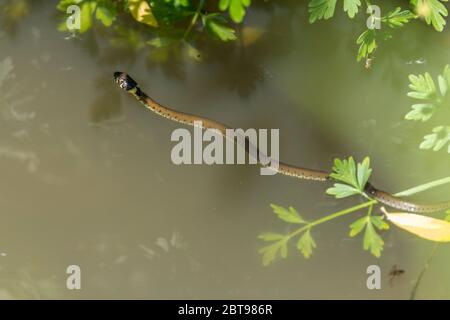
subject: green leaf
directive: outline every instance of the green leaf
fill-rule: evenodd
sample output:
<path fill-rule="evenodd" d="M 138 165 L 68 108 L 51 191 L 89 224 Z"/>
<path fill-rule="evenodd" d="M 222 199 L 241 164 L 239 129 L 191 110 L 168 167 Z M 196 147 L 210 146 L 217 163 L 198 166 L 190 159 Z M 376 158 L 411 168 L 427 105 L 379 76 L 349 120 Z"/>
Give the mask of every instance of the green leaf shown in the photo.
<path fill-rule="evenodd" d="M 373 225 L 380 230 L 385 230 L 389 229 L 389 224 L 388 224 L 384 221 L 382 216 L 370 216 L 370 220 Z"/>
<path fill-rule="evenodd" d="M 358 13 L 359 7 L 361 4 L 360 0 L 344 0 L 344 11 L 347 12 L 347 13 L 350 18 L 354 18 L 354 16 Z"/>
<path fill-rule="evenodd" d="M 99 6 L 96 11 L 96 18 L 103 23 L 103 25 L 108 27 L 111 26 L 115 18 L 116 13 L 113 6 Z"/>
<path fill-rule="evenodd" d="M 406 120 L 423 121 L 423 122 L 428 120 L 432 117 L 435 110 L 435 106 L 434 105 L 430 103 L 425 103 L 427 104 L 416 104 L 412 105 L 413 110 L 406 114 L 405 118 Z"/>
<path fill-rule="evenodd" d="M 353 187 L 346 184 L 337 183 L 332 187 L 327 189 L 326 192 L 327 194 L 332 195 L 339 199 L 351 196 L 356 194 L 360 194 L 361 192 Z"/>
<path fill-rule="evenodd" d="M 310 14 L 309 19 L 309 23 L 313 23 L 318 20 L 324 19 L 326 20 L 332 17 L 334 14 L 335 9 L 337 0 L 311 0 L 308 5 L 309 9 L 308 10 Z"/>
<path fill-rule="evenodd" d="M 363 244 L 364 250 L 370 250 L 371 253 L 376 257 L 380 257 L 384 246 L 384 242 L 383 240 L 378 234 L 375 230 L 375 229 L 372 223 L 367 223 L 366 226 Z"/>
<path fill-rule="evenodd" d="M 241 23 L 246 13 L 246 9 L 250 6 L 251 2 L 251 0 L 220 0 L 219 3 L 219 8 L 222 12 L 228 9 L 231 19 L 236 23 Z"/>
<path fill-rule="evenodd" d="M 364 250 L 370 250 L 373 255 L 377 257 L 381 256 L 381 251 L 383 250 L 384 242 L 380 236 L 376 233 L 375 227 L 380 230 L 385 230 L 389 229 L 389 225 L 385 222 L 381 216 L 372 216 L 370 214 L 357 220 L 350 225 L 350 231 L 349 236 L 353 237 L 360 233 L 365 227 L 365 231 L 363 243 Z"/>
<path fill-rule="evenodd" d="M 202 17 L 202 21 L 205 28 L 208 32 L 219 39 L 224 42 L 229 41 L 236 40 L 235 30 L 225 25 L 224 20 L 220 18 L 217 14 L 212 14 L 210 15 L 206 15 Z"/>
<path fill-rule="evenodd" d="M 440 92 L 443 97 L 445 97 L 447 94 L 448 90 L 450 87 L 450 66 L 448 65 L 447 64 L 442 75 L 439 75 L 438 80 Z"/>
<path fill-rule="evenodd" d="M 297 248 L 303 255 L 307 260 L 312 254 L 314 248 L 316 248 L 316 244 L 310 233 L 310 229 L 309 229 L 304 232 L 304 233 L 299 239 L 298 243 L 297 244 Z"/>
<path fill-rule="evenodd" d="M 425 136 L 423 141 L 420 145 L 420 149 L 424 149 L 426 150 L 431 149 L 434 151 L 438 151 L 442 149 L 446 144 L 450 142 L 450 126 L 439 126 L 434 128 L 431 132 L 434 132 Z M 450 143 L 447 150 L 449 154 L 450 152 Z"/>
<path fill-rule="evenodd" d="M 278 254 L 283 258 L 287 258 L 287 240 L 281 240 L 262 248 L 258 251 L 263 255 L 262 261 L 263 265 L 266 266 L 270 264 L 277 258 Z"/>
<path fill-rule="evenodd" d="M 362 163 L 356 164 L 352 156 L 345 160 L 336 159 L 334 161 L 333 171 L 330 175 L 330 177 L 338 181 L 344 182 L 346 184 L 339 183 L 335 183 L 333 187 L 326 190 L 327 194 L 333 195 L 337 198 L 342 198 L 357 194 L 363 194 L 365 186 L 372 172 L 370 165 L 370 160 L 367 156 Z"/>
<path fill-rule="evenodd" d="M 291 207 L 287 209 L 284 208 L 280 206 L 274 205 L 276 204 L 271 204 L 274 213 L 282 220 L 289 223 L 302 224 L 306 223 L 306 222 L 298 213 L 295 208 Z"/>
<path fill-rule="evenodd" d="M 386 16 L 382 18 L 382 22 L 386 23 L 389 27 L 394 28 L 401 27 L 405 24 L 409 22 L 411 20 L 416 18 L 415 14 L 408 10 L 404 10 L 402 11 L 400 7 L 398 7 L 392 11 L 389 12 Z"/>
<path fill-rule="evenodd" d="M 370 167 L 370 158 L 366 157 L 363 161 L 362 163 L 358 163 L 357 168 L 357 178 L 359 189 L 360 190 L 364 190 L 366 184 L 371 176 L 372 170 Z"/>
<path fill-rule="evenodd" d="M 410 75 L 409 77 L 410 83 L 409 87 L 414 91 L 409 92 L 408 95 L 409 97 L 417 99 L 431 99 L 435 98 L 436 94 L 436 86 L 431 76 L 428 72 L 417 76 L 415 75 Z"/>
<path fill-rule="evenodd" d="M 350 229 L 349 236 L 352 237 L 353 237 L 360 233 L 364 228 L 365 227 L 368 220 L 368 216 L 367 216 L 360 218 L 354 222 L 349 226 L 351 230 Z"/>
<path fill-rule="evenodd" d="M 447 0 L 415 0 L 411 2 L 415 5 L 416 11 L 418 15 L 425 19 L 426 23 L 429 25 L 431 24 L 437 31 L 442 32 L 446 24 L 445 18 L 448 14 L 448 10 L 442 2 L 447 2 Z"/>
<path fill-rule="evenodd" d="M 367 29 L 358 37 L 357 42 L 360 45 L 358 50 L 357 61 L 359 61 L 364 58 L 366 58 L 371 54 L 374 52 L 377 47 L 376 39 L 375 34 L 375 30 Z"/>
<path fill-rule="evenodd" d="M 358 186 L 357 182 L 356 173 L 356 165 L 352 156 L 347 159 L 342 160 L 340 159 L 335 159 L 334 161 L 333 172 L 329 175 L 335 179 L 346 183 L 354 187 Z"/>

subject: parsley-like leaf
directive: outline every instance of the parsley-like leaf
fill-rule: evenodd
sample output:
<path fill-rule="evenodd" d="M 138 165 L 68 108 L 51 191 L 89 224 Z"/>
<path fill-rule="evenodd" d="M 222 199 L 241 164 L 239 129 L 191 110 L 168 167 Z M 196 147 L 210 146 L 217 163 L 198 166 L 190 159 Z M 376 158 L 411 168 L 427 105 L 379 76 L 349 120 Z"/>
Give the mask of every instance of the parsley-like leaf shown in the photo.
<path fill-rule="evenodd" d="M 442 149 L 446 144 L 450 142 L 450 126 L 438 126 L 433 129 L 431 134 L 425 135 L 423 141 L 420 145 L 420 149 L 424 149 L 426 150 L 431 149 L 434 151 L 438 151 Z M 450 153 L 450 145 L 449 143 L 448 149 L 448 153 Z"/>
<path fill-rule="evenodd" d="M 303 255 L 307 260 L 312 254 L 314 248 L 316 248 L 316 244 L 310 233 L 309 229 L 304 232 L 304 233 L 299 239 L 298 243 L 297 244 L 297 248 Z"/>
<path fill-rule="evenodd" d="M 371 54 L 374 52 L 377 47 L 377 45 L 375 35 L 375 30 L 367 29 L 358 37 L 357 42 L 360 45 L 358 50 L 357 61 L 359 61 L 364 58 L 366 58 Z"/>
<path fill-rule="evenodd" d="M 365 227 L 365 231 L 363 243 L 364 250 L 370 250 L 373 255 L 377 257 L 381 256 L 381 251 L 383 250 L 384 242 L 381 237 L 377 233 L 375 228 L 381 230 L 385 230 L 389 228 L 389 226 L 380 216 L 376 216 L 368 215 L 357 220 L 350 225 L 350 231 L 349 236 L 353 237 L 359 234 Z"/>
<path fill-rule="evenodd" d="M 263 254 L 263 265 L 266 266 L 273 262 L 277 257 L 279 255 L 283 258 L 287 258 L 287 250 L 288 252 L 287 245 L 288 239 L 283 238 L 275 242 L 274 243 L 260 249 L 259 253 Z"/>
<path fill-rule="evenodd" d="M 326 190 L 327 194 L 333 195 L 337 198 L 342 198 L 357 194 L 363 194 L 365 186 L 370 177 L 372 170 L 370 167 L 370 160 L 367 156 L 362 163 L 356 164 L 352 156 L 348 159 L 341 160 L 335 158 L 333 170 L 329 177 L 346 184 L 339 183 L 335 183 L 333 187 Z"/>
<path fill-rule="evenodd" d="M 286 208 L 273 204 L 271 204 L 274 213 L 282 220 L 289 223 L 302 224 L 306 223 L 306 222 L 299 214 L 296 209 L 292 207 Z"/>

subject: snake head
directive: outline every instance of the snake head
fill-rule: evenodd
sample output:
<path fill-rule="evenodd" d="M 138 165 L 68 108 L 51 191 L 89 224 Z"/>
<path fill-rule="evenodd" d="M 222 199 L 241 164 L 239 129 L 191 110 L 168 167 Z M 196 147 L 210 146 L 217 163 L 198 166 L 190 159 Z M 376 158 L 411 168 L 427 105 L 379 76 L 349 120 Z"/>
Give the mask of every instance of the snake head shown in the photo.
<path fill-rule="evenodd" d="M 128 74 L 121 72 L 115 72 L 114 75 L 114 79 L 115 81 L 120 87 L 121 88 L 126 91 L 130 91 L 136 88 L 137 88 L 137 84 Z"/>

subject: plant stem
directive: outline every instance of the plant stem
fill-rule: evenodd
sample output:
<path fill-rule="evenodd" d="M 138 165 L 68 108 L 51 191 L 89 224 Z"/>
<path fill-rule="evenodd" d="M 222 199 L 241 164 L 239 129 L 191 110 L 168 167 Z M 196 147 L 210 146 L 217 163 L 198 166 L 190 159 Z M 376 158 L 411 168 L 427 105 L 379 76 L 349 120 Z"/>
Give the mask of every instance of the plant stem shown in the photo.
<path fill-rule="evenodd" d="M 184 39 L 186 39 L 195 25 L 197 21 L 199 16 L 200 16 L 200 12 L 204 5 L 205 0 L 200 0 L 195 13 L 186 31 L 183 36 Z"/>
<path fill-rule="evenodd" d="M 287 235 L 287 239 L 292 239 L 290 238 L 294 237 L 305 230 L 326 222 L 353 212 L 367 207 L 374 207 L 372 206 L 378 202 L 376 200 L 372 200 L 362 204 L 349 208 L 337 212 L 316 220 L 302 227 Z"/>
<path fill-rule="evenodd" d="M 444 185 L 445 184 L 449 184 L 450 182 L 450 176 L 445 178 L 440 179 L 414 187 L 404 191 L 395 194 L 395 196 L 400 197 L 408 196 L 421 192 L 425 191 L 429 189 Z"/>
<path fill-rule="evenodd" d="M 414 300 L 416 296 L 417 291 L 422 279 L 432 260 L 435 255 L 437 250 L 439 246 L 439 243 L 435 243 L 427 260 L 417 279 L 415 284 L 411 292 L 410 296 L 410 300 Z"/>

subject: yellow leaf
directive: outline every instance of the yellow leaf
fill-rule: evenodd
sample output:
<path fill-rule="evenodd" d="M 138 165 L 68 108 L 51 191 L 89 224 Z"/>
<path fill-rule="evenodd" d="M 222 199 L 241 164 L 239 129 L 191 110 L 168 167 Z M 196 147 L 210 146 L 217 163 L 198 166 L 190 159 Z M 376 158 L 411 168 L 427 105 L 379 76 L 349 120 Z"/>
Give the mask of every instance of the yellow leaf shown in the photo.
<path fill-rule="evenodd" d="M 132 15 L 137 21 L 148 25 L 154 27 L 158 27 L 158 23 L 152 12 L 152 11 L 147 1 L 143 0 L 129 0 L 128 2 L 130 11 Z"/>
<path fill-rule="evenodd" d="M 450 222 L 421 215 L 406 213 L 388 213 L 385 208 L 380 208 L 386 216 L 388 220 L 398 227 L 425 239 L 437 242 L 450 242 Z"/>

